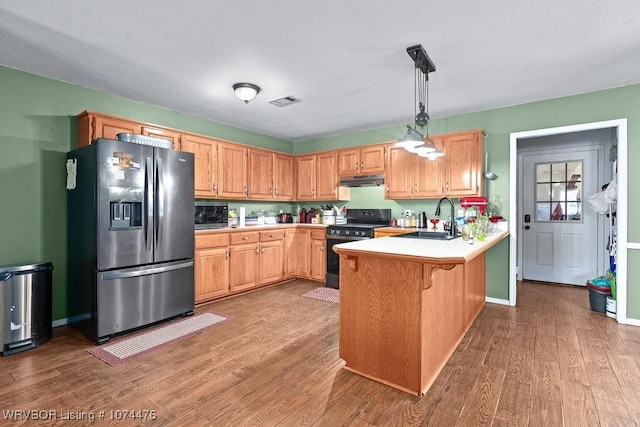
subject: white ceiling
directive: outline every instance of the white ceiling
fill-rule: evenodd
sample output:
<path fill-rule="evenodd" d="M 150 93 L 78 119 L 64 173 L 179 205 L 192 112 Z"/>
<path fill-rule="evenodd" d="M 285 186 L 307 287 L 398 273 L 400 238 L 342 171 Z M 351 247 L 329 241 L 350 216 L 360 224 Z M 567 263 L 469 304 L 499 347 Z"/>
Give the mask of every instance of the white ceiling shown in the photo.
<path fill-rule="evenodd" d="M 437 68 L 430 76 L 429 114 L 435 118 L 640 83 L 640 3 L 636 0 L 527 1 L 501 0 L 424 1 L 394 0 L 261 0 L 1 0 L 0 5 L 0 64 L 287 140 L 298 141 L 412 122 L 414 113 L 414 63 L 405 51 L 408 46 L 422 44 Z M 236 82 L 252 82 L 263 88 L 256 100 L 246 105 L 235 97 L 231 87 Z M 279 108 L 267 102 L 288 95 L 301 99 L 301 103 Z"/>

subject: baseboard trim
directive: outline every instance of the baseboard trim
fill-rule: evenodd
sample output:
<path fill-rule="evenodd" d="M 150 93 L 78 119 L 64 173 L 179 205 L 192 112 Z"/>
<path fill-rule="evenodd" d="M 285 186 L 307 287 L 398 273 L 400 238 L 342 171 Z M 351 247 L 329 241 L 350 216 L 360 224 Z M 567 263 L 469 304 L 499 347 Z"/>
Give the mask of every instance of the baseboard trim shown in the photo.
<path fill-rule="evenodd" d="M 52 323 L 52 327 L 57 327 L 66 325 L 72 323 L 78 322 L 84 320 L 90 319 L 91 317 L 90 313 L 86 313 L 84 314 L 78 315 L 67 318 L 59 319 L 53 321 Z"/>
<path fill-rule="evenodd" d="M 640 321 L 639 319 L 635 319 L 627 318 L 624 322 L 620 322 L 620 323 L 635 326 L 640 326 Z"/>
<path fill-rule="evenodd" d="M 509 306 L 510 304 L 508 299 L 502 299 L 490 297 L 486 297 L 485 300 L 486 302 L 496 304 Z"/>

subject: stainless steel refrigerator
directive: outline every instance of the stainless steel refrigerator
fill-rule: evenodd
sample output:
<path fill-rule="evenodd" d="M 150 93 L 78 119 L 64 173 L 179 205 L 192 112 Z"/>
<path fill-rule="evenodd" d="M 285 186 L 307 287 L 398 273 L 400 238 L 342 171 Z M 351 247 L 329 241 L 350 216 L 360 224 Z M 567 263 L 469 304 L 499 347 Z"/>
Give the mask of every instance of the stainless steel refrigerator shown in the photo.
<path fill-rule="evenodd" d="M 177 316 L 194 314 L 194 155 L 190 153 L 128 142 L 98 139 L 90 145 L 67 153 L 68 186 L 68 270 L 69 284 L 67 301 L 70 314 L 69 321 L 90 338 L 101 344 L 117 334 Z"/>

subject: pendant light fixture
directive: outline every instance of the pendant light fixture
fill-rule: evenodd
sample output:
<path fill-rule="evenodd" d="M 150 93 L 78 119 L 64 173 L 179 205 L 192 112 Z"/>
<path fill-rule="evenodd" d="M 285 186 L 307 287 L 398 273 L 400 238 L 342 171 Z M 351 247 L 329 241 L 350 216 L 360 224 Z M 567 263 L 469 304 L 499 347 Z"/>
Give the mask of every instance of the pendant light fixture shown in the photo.
<path fill-rule="evenodd" d="M 260 87 L 254 84 L 248 83 L 237 83 L 232 86 L 236 96 L 247 104 L 254 99 L 260 91 Z"/>
<path fill-rule="evenodd" d="M 414 127 L 407 125 L 407 131 L 405 135 L 396 142 L 395 146 L 403 147 L 409 151 L 423 157 L 427 157 L 431 160 L 444 155 L 443 151 L 438 150 L 433 141 L 428 136 L 428 126 L 430 121 L 430 117 L 428 113 L 428 99 L 429 73 L 435 71 L 435 66 L 426 53 L 421 45 L 416 45 L 407 48 L 407 52 L 413 60 L 415 65 L 414 72 L 415 76 L 414 81 Z M 417 130 L 417 126 L 422 130 L 426 127 L 427 130 L 425 138 L 424 134 Z"/>

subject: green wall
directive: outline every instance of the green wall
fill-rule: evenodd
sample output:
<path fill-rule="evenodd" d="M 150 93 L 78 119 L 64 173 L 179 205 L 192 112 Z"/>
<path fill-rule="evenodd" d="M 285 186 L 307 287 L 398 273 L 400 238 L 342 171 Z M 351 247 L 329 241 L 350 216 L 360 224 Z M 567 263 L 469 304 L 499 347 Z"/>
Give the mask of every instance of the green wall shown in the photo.
<path fill-rule="evenodd" d="M 295 144 L 165 109 L 3 67 L 0 67 L 0 198 L 0 265 L 52 261 L 54 265 L 54 319 L 67 318 L 66 271 L 66 220 L 65 153 L 76 146 L 77 136 L 76 115 L 85 110 L 91 110 L 295 154 L 396 140 L 405 131 L 404 124 L 362 132 L 303 142 Z M 509 218 L 509 134 L 513 132 L 621 118 L 628 118 L 628 153 L 630 159 L 638 159 L 640 149 L 636 142 L 640 135 L 640 85 L 625 87 L 499 109 L 433 120 L 429 131 L 433 134 L 478 128 L 487 130 L 486 144 L 491 160 L 491 169 L 501 177 L 488 183 L 487 192 L 490 198 L 500 197 L 504 216 Z M 346 205 L 350 207 L 389 207 L 395 217 L 406 208 L 431 213 L 435 210 L 435 201 L 385 201 L 382 187 L 351 188 L 351 199 Z M 503 242 L 490 252 L 487 258 L 488 295 L 508 300 L 508 242 Z M 629 262 L 628 317 L 640 319 L 640 272 L 632 263 L 639 253 L 630 249 Z M 282 209 L 296 214 L 298 207 L 319 206 L 322 202 L 314 204 L 271 204 L 230 202 L 230 207 L 246 206 L 248 212 L 254 209 Z M 640 208 L 640 194 L 630 185 L 628 198 L 630 213 Z M 640 242 L 640 226 L 630 220 L 628 236 L 629 242 Z M 629 160 L 629 182 L 639 182 L 640 170 Z"/>
<path fill-rule="evenodd" d="M 498 175 L 499 179 L 487 182 L 487 194 L 490 199 L 500 198 L 503 209 L 503 216 L 512 221 L 509 214 L 509 133 L 624 118 L 628 119 L 628 183 L 640 182 L 640 170 L 637 166 L 640 155 L 640 105 L 640 85 L 629 86 L 498 109 L 431 120 L 430 134 L 438 134 L 478 128 L 484 129 L 487 133 L 486 144 L 492 171 Z M 294 153 L 299 154 L 324 149 L 329 149 L 397 140 L 406 131 L 403 125 L 389 127 L 313 140 L 295 144 Z M 505 241 L 487 254 L 487 294 L 495 298 L 508 299 L 508 256 L 509 246 Z M 635 250 L 629 250 L 628 293 L 628 318 L 640 319 L 640 271 L 632 262 Z M 355 203 L 367 206 L 394 207 L 396 202 L 390 201 L 379 202 L 384 193 L 375 189 L 361 189 L 367 191 L 352 199 L 348 206 Z M 640 207 L 640 193 L 635 186 L 629 185 L 628 212 L 636 212 Z M 629 214 L 628 242 L 640 243 L 640 226 Z M 419 207 L 433 206 L 433 202 L 425 201 Z M 412 206 L 417 202 L 412 202 L 406 206 Z"/>

